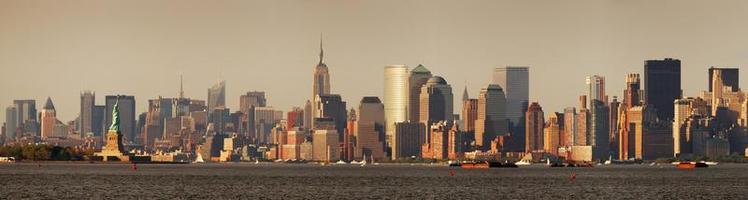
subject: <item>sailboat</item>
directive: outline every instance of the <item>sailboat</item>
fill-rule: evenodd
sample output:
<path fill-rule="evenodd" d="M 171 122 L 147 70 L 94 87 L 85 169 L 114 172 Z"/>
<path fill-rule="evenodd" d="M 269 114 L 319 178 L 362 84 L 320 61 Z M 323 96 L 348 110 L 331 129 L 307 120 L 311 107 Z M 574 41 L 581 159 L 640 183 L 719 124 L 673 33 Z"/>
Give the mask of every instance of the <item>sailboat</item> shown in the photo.
<path fill-rule="evenodd" d="M 612 162 L 612 156 L 609 156 L 609 159 L 604 162 L 605 165 L 610 165 Z"/>
<path fill-rule="evenodd" d="M 196 158 L 194 162 L 192 163 L 204 163 L 204 161 L 201 155 L 201 154 L 198 153 Z"/>

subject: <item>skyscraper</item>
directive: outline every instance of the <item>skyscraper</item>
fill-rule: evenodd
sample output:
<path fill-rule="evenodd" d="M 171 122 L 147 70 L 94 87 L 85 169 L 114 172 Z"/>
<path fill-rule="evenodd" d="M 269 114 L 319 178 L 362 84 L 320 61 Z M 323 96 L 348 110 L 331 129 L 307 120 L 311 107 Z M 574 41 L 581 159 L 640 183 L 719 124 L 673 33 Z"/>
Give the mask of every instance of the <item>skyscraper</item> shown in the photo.
<path fill-rule="evenodd" d="M 379 160 L 385 157 L 384 150 L 384 135 L 385 129 L 384 125 L 385 121 L 384 116 L 384 106 L 378 97 L 364 97 L 361 101 L 359 107 L 355 130 L 356 145 L 355 158 L 360 159 L 366 154 L 368 158 L 372 158 Z"/>
<path fill-rule="evenodd" d="M 255 120 L 255 108 L 260 107 L 266 107 L 267 105 L 265 96 L 265 92 L 257 91 L 250 91 L 243 95 L 240 96 L 240 112 L 243 113 L 243 127 L 245 127 L 242 133 L 244 135 L 250 136 L 251 135 L 255 135 L 255 128 L 256 124 Z"/>
<path fill-rule="evenodd" d="M 544 113 L 541 106 L 536 102 L 530 104 L 526 113 L 526 129 L 525 152 L 541 151 L 544 150 Z"/>
<path fill-rule="evenodd" d="M 653 107 L 657 110 L 657 116 L 659 119 L 667 121 L 672 120 L 674 113 L 673 103 L 676 99 L 680 99 L 682 94 L 681 85 L 681 61 L 676 59 L 666 58 L 663 60 L 647 60 L 644 67 L 645 103 Z"/>
<path fill-rule="evenodd" d="M 543 142 L 544 142 L 543 146 L 546 153 L 547 152 L 558 156 L 558 149 L 561 145 L 564 139 L 562 135 L 563 129 L 563 122 L 564 120 L 563 113 L 554 112 L 550 114 L 547 124 L 545 124 Z"/>
<path fill-rule="evenodd" d="M 572 146 L 578 143 L 577 141 L 576 143 L 577 137 L 576 139 L 577 129 L 577 123 L 576 108 L 574 107 L 569 107 L 564 109 L 564 115 L 563 113 L 564 121 L 564 131 L 563 131 L 566 137 L 561 141 L 563 141 L 561 145 L 562 146 Z"/>
<path fill-rule="evenodd" d="M 16 120 L 17 118 L 17 126 L 24 124 L 32 123 L 36 123 L 37 121 L 37 111 L 36 107 L 35 100 L 14 100 L 14 105 L 17 111 L 16 113 L 17 115 Z"/>
<path fill-rule="evenodd" d="M 313 106 L 319 110 L 313 111 L 318 115 L 314 117 L 314 121 L 323 118 L 332 119 L 334 122 L 335 130 L 337 130 L 337 133 L 344 133 L 347 119 L 347 115 L 346 102 L 342 100 L 341 96 L 336 94 L 329 94 L 325 95 L 319 95 L 315 98 L 316 100 Z M 342 134 L 337 134 L 341 142 L 343 138 Z M 314 129 L 319 129 L 323 127 L 320 127 L 315 125 Z"/>
<path fill-rule="evenodd" d="M 609 150 L 610 146 L 609 137 L 610 132 L 609 125 L 609 107 L 603 101 L 597 100 L 591 100 L 590 110 L 589 125 L 590 125 L 587 137 L 587 143 L 592 146 L 593 150 L 593 159 L 601 160 L 609 158 Z"/>
<path fill-rule="evenodd" d="M 16 137 L 16 130 L 18 126 L 18 121 L 17 116 L 18 116 L 17 112 L 18 112 L 15 106 L 10 106 L 6 108 L 6 116 L 5 120 L 6 120 L 5 124 L 6 128 L 5 133 L 6 138 L 10 139 Z"/>
<path fill-rule="evenodd" d="M 81 134 L 92 133 L 94 125 L 93 124 L 93 115 L 95 103 L 95 93 L 88 91 L 86 91 L 80 94 L 80 111 L 79 116 L 80 120 L 78 130 Z"/>
<path fill-rule="evenodd" d="M 478 107 L 478 99 L 468 99 L 463 101 L 462 108 L 461 116 L 463 121 L 464 121 L 463 131 L 468 132 L 474 132 L 475 130 L 475 120 L 477 119 Z"/>
<path fill-rule="evenodd" d="M 322 40 L 320 37 L 320 47 L 319 62 L 315 67 L 313 71 L 313 79 L 312 88 L 313 86 L 312 95 L 310 101 L 312 102 L 311 113 L 310 113 L 312 117 L 310 122 L 311 124 L 311 128 L 315 127 L 315 122 L 314 118 L 320 114 L 317 113 L 318 109 L 314 102 L 318 101 L 315 98 L 320 95 L 326 95 L 331 93 L 331 89 L 330 80 L 329 70 L 323 59 L 324 53 L 322 45 Z"/>
<path fill-rule="evenodd" d="M 625 79 L 626 88 L 624 90 L 624 97 L 622 104 L 626 109 L 637 106 L 640 106 L 642 98 L 641 83 L 639 74 L 632 73 L 627 75 Z"/>
<path fill-rule="evenodd" d="M 716 71 L 720 71 L 721 73 L 722 79 L 721 84 L 724 86 L 728 86 L 732 88 L 732 92 L 736 92 L 740 90 L 739 83 L 739 68 L 720 68 L 710 67 L 708 71 L 708 76 L 709 92 L 713 92 L 713 82 L 714 72 Z"/>
<path fill-rule="evenodd" d="M 427 131 L 425 126 L 423 123 L 415 122 L 399 122 L 395 124 L 396 128 L 394 137 L 396 139 L 392 145 L 392 159 L 406 158 L 413 156 L 420 156 L 421 152 L 421 145 L 426 141 L 423 141 L 423 136 Z"/>
<path fill-rule="evenodd" d="M 114 105 L 118 103 L 119 119 L 119 130 L 122 136 L 128 140 L 125 141 L 133 142 L 136 136 L 135 134 L 136 126 L 135 120 L 136 116 L 135 107 L 136 109 L 136 102 L 134 96 L 121 95 L 109 95 L 105 97 L 106 107 L 106 119 L 105 124 L 112 124 L 112 110 L 114 109 Z"/>
<path fill-rule="evenodd" d="M 408 120 L 409 88 L 408 89 L 409 71 L 408 66 L 402 65 L 392 65 L 384 67 L 384 98 L 385 112 L 386 134 L 387 135 L 386 142 L 387 146 L 391 148 L 398 138 L 392 136 L 396 129 L 395 124 L 399 122 L 404 122 Z M 393 149 L 393 159 L 397 159 L 396 155 Z"/>
<path fill-rule="evenodd" d="M 93 110 L 92 125 L 92 131 L 94 136 L 104 136 L 105 125 L 106 121 L 106 113 L 107 113 L 105 105 L 96 105 Z"/>
<path fill-rule="evenodd" d="M 54 136 L 55 125 L 57 124 L 56 111 L 50 97 L 48 97 L 44 106 L 41 112 L 41 137 L 44 138 Z"/>
<path fill-rule="evenodd" d="M 529 98 L 529 67 L 519 67 L 508 66 L 504 67 L 496 67 L 493 76 L 493 83 L 502 87 L 506 95 L 506 118 L 510 120 L 515 125 L 521 121 L 520 118 L 524 117 L 524 113 L 522 108 L 527 106 Z"/>
<path fill-rule="evenodd" d="M 410 72 L 408 83 L 408 90 L 409 100 L 408 111 L 409 115 L 408 120 L 417 122 L 421 121 L 419 117 L 420 113 L 420 98 L 422 86 L 426 84 L 427 82 L 432 76 L 431 72 L 426 68 L 420 64 Z"/>
<path fill-rule="evenodd" d="M 429 79 L 426 84 L 422 86 L 420 94 L 420 110 L 419 118 L 421 122 L 426 124 L 428 128 L 434 123 L 440 121 L 446 121 L 450 123 L 453 121 L 453 95 L 451 86 L 447 84 L 446 80 L 439 76 L 434 76 Z"/>
<path fill-rule="evenodd" d="M 586 83 L 588 87 L 588 94 L 587 96 L 589 101 L 587 106 L 591 105 L 591 101 L 598 100 L 602 102 L 607 102 L 607 96 L 605 92 L 605 78 L 601 76 L 595 75 L 591 76 L 586 77 Z"/>
<path fill-rule="evenodd" d="M 208 111 L 211 112 L 216 109 L 221 109 L 226 108 L 225 99 L 225 81 L 220 81 L 220 82 L 208 89 L 208 102 L 207 108 L 208 106 Z"/>
<path fill-rule="evenodd" d="M 507 126 L 506 111 L 507 101 L 503 89 L 498 84 L 491 84 L 481 90 L 478 97 L 477 119 L 475 121 L 475 134 L 476 146 L 481 147 L 478 149 L 486 150 L 490 149 L 490 141 L 498 136 L 503 135 L 507 132 Z"/>

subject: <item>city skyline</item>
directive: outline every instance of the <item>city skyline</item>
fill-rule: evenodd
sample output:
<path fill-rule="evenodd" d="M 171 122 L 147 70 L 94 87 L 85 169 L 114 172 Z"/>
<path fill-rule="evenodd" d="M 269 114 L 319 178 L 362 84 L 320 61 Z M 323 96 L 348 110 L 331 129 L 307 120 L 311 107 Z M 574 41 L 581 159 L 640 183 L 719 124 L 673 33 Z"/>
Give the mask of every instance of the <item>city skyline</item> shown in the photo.
<path fill-rule="evenodd" d="M 239 96 L 249 91 L 266 91 L 270 106 L 286 111 L 295 106 L 302 106 L 309 92 L 285 92 L 298 90 L 305 91 L 312 79 L 309 75 L 318 60 L 319 33 L 324 33 L 325 62 L 329 67 L 333 94 L 340 94 L 345 102 L 357 102 L 364 96 L 384 97 L 382 70 L 386 65 L 403 64 L 413 67 L 422 64 L 434 73 L 444 77 L 454 88 L 468 88 L 469 94 L 476 94 L 491 81 L 491 73 L 495 67 L 514 66 L 530 66 L 530 102 L 538 101 L 548 113 L 575 105 L 577 95 L 586 94 L 584 77 L 594 75 L 606 76 L 606 93 L 621 98 L 626 73 L 643 73 L 644 60 L 674 58 L 682 61 L 683 96 L 697 96 L 698 92 L 708 90 L 708 67 L 739 67 L 748 62 L 748 41 L 740 40 L 739 34 L 746 26 L 740 26 L 739 10 L 715 3 L 701 5 L 708 8 L 720 8 L 722 17 L 695 13 L 701 4 L 692 2 L 679 2 L 680 12 L 666 12 L 664 19 L 655 19 L 668 3 L 621 3 L 603 2 L 585 4 L 586 8 L 609 8 L 609 14 L 567 7 L 551 10 L 542 7 L 532 11 L 533 2 L 505 5 L 499 2 L 470 5 L 446 2 L 425 3 L 407 2 L 386 2 L 364 9 L 352 3 L 312 3 L 308 11 L 286 17 L 257 14 L 264 17 L 262 23 L 238 26 L 244 21 L 235 19 L 241 10 L 230 10 L 224 15 L 207 8 L 191 17 L 214 17 L 196 22 L 214 30 L 194 33 L 189 26 L 174 27 L 187 32 L 175 38 L 165 37 L 174 33 L 158 27 L 168 24 L 173 17 L 190 16 L 188 6 L 172 9 L 170 15 L 160 16 L 158 7 L 143 12 L 147 15 L 167 19 L 133 26 L 133 15 L 125 12 L 101 13 L 88 11 L 72 14 L 73 8 L 57 7 L 52 3 L 34 7 L 32 3 L 5 2 L 17 9 L 3 9 L 0 15 L 0 27 L 8 31 L 0 34 L 0 90 L 0 107 L 7 108 L 15 99 L 35 99 L 39 106 L 48 96 L 54 101 L 58 120 L 65 122 L 74 120 L 80 110 L 80 93 L 90 90 L 97 93 L 96 105 L 103 105 L 105 95 L 131 95 L 136 97 L 136 113 L 147 111 L 147 99 L 179 97 L 180 73 L 185 77 L 185 96 L 194 99 L 207 100 L 207 88 L 221 80 L 226 80 L 226 104 L 233 111 L 239 110 Z M 544 16 L 563 14 L 559 19 L 528 19 L 522 23 L 500 20 L 501 16 L 514 14 L 518 11 L 500 14 L 487 8 L 526 8 L 520 17 L 547 11 Z M 236 6 L 275 5 L 277 9 L 269 12 L 299 9 L 282 3 L 254 2 Z M 414 11 L 381 18 L 366 15 L 389 9 Z M 700 35 L 689 28 L 721 30 L 720 38 Z M 272 25 L 300 19 L 306 16 L 313 16 L 296 23 L 309 23 L 298 28 Z M 547 34 L 543 32 L 571 27 L 580 22 L 589 23 L 578 30 Z M 115 5 L 103 2 L 94 6 L 105 8 L 117 6 L 125 11 L 135 9 L 132 5 Z M 455 19 L 447 20 L 437 14 L 448 9 L 456 9 Z M 626 19 L 626 10 L 645 8 L 637 18 Z M 372 23 L 361 24 L 332 18 L 342 15 Z M 346 31 L 343 25 L 364 26 L 364 30 Z M 487 27 L 494 21 L 514 31 Z M 635 36 L 615 32 L 626 26 L 633 26 L 629 32 Z M 343 7 L 366 12 L 357 14 L 340 11 Z M 275 28 L 267 32 L 255 31 L 254 26 Z M 597 31 L 588 38 L 583 37 L 588 28 Z M 225 41 L 214 37 L 226 36 L 221 31 L 232 32 Z M 603 16 L 607 19 L 581 19 L 586 16 Z M 216 21 L 229 21 L 223 25 L 204 25 Z M 42 33 L 49 28 L 59 33 L 52 35 Z M 121 73 L 122 77 L 106 76 L 113 71 Z M 680 14 L 691 22 L 677 22 Z M 47 15 L 33 16 L 37 12 L 49 11 Z M 227 3 L 214 6 L 221 8 L 233 6 Z M 110 21 L 127 23 L 100 25 Z M 188 48 L 193 50 L 172 51 L 176 48 Z M 291 30 L 278 36 L 267 35 Z M 461 102 L 455 101 L 455 108 L 461 108 Z M 410 30 L 404 32 L 391 30 L 387 28 Z M 316 11 L 331 11 L 317 16 Z M 476 15 L 464 11 L 479 10 Z M 362 38 L 370 38 L 370 42 L 361 42 Z M 282 41 L 289 43 L 285 45 L 274 44 Z M 193 40 L 194 44 L 179 44 Z M 491 15 L 484 19 L 480 14 Z M 744 78 L 739 85 L 746 85 Z M 186 5 L 200 5 L 194 2 Z"/>

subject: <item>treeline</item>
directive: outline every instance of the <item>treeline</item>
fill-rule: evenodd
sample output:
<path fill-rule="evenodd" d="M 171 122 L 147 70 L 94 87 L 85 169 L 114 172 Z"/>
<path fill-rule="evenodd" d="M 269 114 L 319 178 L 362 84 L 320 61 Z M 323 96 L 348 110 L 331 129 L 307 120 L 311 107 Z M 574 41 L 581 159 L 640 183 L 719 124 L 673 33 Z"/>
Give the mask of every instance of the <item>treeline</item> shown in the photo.
<path fill-rule="evenodd" d="M 0 146 L 0 157 L 13 157 L 18 160 L 43 161 L 77 161 L 84 160 L 95 153 L 93 149 L 80 149 L 72 147 L 63 147 L 44 144 L 36 144 L 34 145 L 22 145 Z"/>

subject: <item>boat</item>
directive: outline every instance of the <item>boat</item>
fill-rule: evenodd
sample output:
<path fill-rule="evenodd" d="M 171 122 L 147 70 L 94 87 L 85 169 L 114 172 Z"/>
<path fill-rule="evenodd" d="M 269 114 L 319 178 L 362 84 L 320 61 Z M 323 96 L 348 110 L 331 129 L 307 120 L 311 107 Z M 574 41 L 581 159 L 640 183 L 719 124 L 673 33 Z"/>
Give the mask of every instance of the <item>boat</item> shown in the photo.
<path fill-rule="evenodd" d="M 366 165 L 367 163 L 366 159 L 366 155 L 364 153 L 363 159 L 360 164 L 362 167 Z"/>
<path fill-rule="evenodd" d="M 710 166 L 718 165 L 718 162 L 713 162 L 708 161 L 704 162 L 704 163 Z"/>
<path fill-rule="evenodd" d="M 514 163 L 514 164 L 519 166 L 522 165 L 531 165 L 532 163 L 526 160 L 521 160 L 519 161 Z"/>
<path fill-rule="evenodd" d="M 204 161 L 201 155 L 201 154 L 198 153 L 196 158 L 194 162 L 193 160 L 193 163 L 204 163 Z"/>
<path fill-rule="evenodd" d="M 485 169 L 490 167 L 488 162 L 465 162 L 460 165 L 461 168 L 468 169 Z"/>
<path fill-rule="evenodd" d="M 461 163 L 460 163 L 456 161 L 448 161 L 448 163 L 447 163 L 449 167 L 461 167 Z"/>
<path fill-rule="evenodd" d="M 257 159 L 256 159 L 254 164 L 259 164 L 259 160 Z"/>
<path fill-rule="evenodd" d="M 681 162 L 676 165 L 677 170 L 678 169 L 692 169 L 696 168 L 696 165 L 694 163 L 690 162 Z"/>
<path fill-rule="evenodd" d="M 16 162 L 15 158 L 13 157 L 0 157 L 0 163 L 12 163 Z"/>
<path fill-rule="evenodd" d="M 612 156 L 609 156 L 609 159 L 604 162 L 605 165 L 609 165 L 612 164 Z"/>
<path fill-rule="evenodd" d="M 345 162 L 346 161 L 340 160 L 339 161 L 334 164 L 336 164 L 340 165 L 345 164 L 349 164 Z"/>

